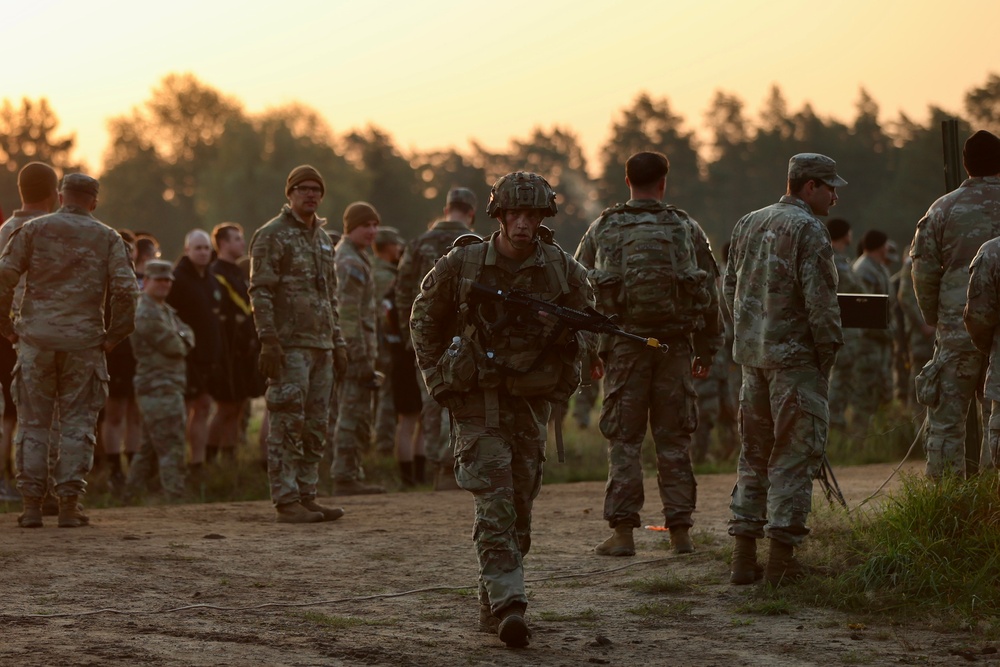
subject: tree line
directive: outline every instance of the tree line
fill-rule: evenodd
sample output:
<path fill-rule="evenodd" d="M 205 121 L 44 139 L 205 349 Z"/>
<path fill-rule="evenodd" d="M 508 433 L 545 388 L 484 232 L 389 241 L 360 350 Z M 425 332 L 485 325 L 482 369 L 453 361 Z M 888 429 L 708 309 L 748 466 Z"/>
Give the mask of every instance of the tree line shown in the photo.
<path fill-rule="evenodd" d="M 410 239 L 439 216 L 446 191 L 457 184 L 472 188 L 480 198 L 479 232 L 494 229 L 483 213 L 492 181 L 511 170 L 525 169 L 543 174 L 559 194 L 559 213 L 551 222 L 559 242 L 571 252 L 589 223 L 606 206 L 627 199 L 623 162 L 638 150 L 661 150 L 671 161 L 666 199 L 700 221 L 717 247 L 726 241 L 735 222 L 745 213 L 772 203 L 781 195 L 789 155 L 811 150 L 831 155 L 848 182 L 832 214 L 848 219 L 857 231 L 879 227 L 905 249 L 923 212 L 944 190 L 941 120 L 958 117 L 963 138 L 975 128 L 1000 132 L 1000 76 L 993 74 L 966 94 L 963 113 L 957 116 L 932 105 L 926 125 L 905 116 L 880 124 L 878 103 L 861 88 L 852 122 L 819 115 L 808 102 L 793 112 L 777 85 L 773 86 L 758 116 L 750 118 L 740 97 L 718 90 L 704 113 L 705 140 L 698 139 L 685 118 L 673 111 L 668 98 L 641 93 L 616 116 L 595 170 L 589 167 L 577 135 L 568 127 L 535 128 L 528 137 L 512 139 L 506 150 L 492 151 L 473 141 L 469 150 L 402 151 L 384 129 L 371 126 L 336 135 L 317 111 L 297 103 L 251 115 L 236 98 L 203 83 L 190 73 L 164 76 L 147 101 L 109 121 L 110 140 L 105 157 L 99 218 L 113 226 L 154 233 L 169 257 L 180 252 L 185 233 L 196 227 L 207 229 L 222 221 L 240 222 L 249 234 L 279 211 L 286 174 L 297 164 L 312 163 L 324 176 L 328 190 L 320 212 L 337 230 L 345 204 L 360 199 L 374 203 L 385 224 L 396 226 Z M 31 160 L 45 160 L 65 172 L 81 169 L 71 158 L 75 137 L 58 133 L 58 116 L 46 99 L 15 102 L 5 98 L 0 109 L 0 205 L 7 216 L 18 206 L 17 171 Z"/>

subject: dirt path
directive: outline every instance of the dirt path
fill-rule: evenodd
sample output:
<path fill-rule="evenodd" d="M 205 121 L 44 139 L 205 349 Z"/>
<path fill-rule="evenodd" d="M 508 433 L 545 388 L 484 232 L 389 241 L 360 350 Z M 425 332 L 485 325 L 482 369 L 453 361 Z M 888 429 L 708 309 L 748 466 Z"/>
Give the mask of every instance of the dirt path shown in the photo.
<path fill-rule="evenodd" d="M 545 486 L 536 504 L 533 547 L 526 563 L 530 594 L 529 621 L 535 634 L 530 649 L 506 651 L 495 637 L 475 632 L 478 604 L 472 589 L 477 573 L 471 539 L 472 503 L 468 493 L 403 493 L 343 500 L 348 515 L 336 523 L 294 527 L 274 525 L 268 502 L 100 510 L 91 512 L 92 528 L 58 530 L 52 517 L 43 530 L 16 529 L 13 514 L 0 515 L 0 665 L 582 665 L 698 665 L 965 664 L 954 651 L 982 649 L 971 636 L 881 625 L 868 619 L 864 630 L 847 627 L 857 619 L 824 610 L 804 609 L 779 617 L 740 612 L 750 592 L 727 584 L 725 519 L 732 474 L 700 477 L 695 555 L 678 558 L 662 548 L 662 533 L 639 531 L 636 558 L 612 559 L 595 556 L 591 548 L 609 533 L 601 517 L 603 484 L 587 483 Z M 891 465 L 839 469 L 840 483 L 852 504 L 868 494 L 888 475 Z M 191 610 L 165 614 L 159 611 L 188 605 L 245 606 L 287 602 L 304 606 L 239 611 Z M 334 602 L 344 599 L 434 586 L 450 589 L 375 600 Z M 671 592 L 651 594 L 634 590 L 634 581 L 672 580 Z M 126 612 L 43 619 L 28 615 L 91 611 L 108 607 Z M 580 578 L 554 578 L 630 565 L 627 569 Z M 651 480 L 647 480 L 646 500 L 658 498 Z M 985 655 L 975 657 L 978 664 L 991 664 Z"/>

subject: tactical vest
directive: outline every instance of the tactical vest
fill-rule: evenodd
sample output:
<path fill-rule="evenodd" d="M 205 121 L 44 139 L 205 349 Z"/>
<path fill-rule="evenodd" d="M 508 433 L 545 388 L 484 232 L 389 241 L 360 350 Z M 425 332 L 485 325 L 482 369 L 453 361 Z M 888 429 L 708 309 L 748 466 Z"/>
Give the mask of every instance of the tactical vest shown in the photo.
<path fill-rule="evenodd" d="M 500 280 L 509 275 L 502 269 L 484 270 L 490 238 L 478 242 L 471 238 L 466 242 L 460 274 L 458 301 L 460 305 L 460 337 L 445 356 L 452 369 L 441 369 L 448 380 L 464 381 L 486 391 L 502 389 L 514 396 L 534 397 L 540 396 L 556 402 L 567 400 L 578 386 L 580 366 L 578 359 L 579 336 L 564 329 L 556 321 L 544 322 L 535 315 L 522 312 L 508 312 L 502 303 L 482 302 L 469 298 L 469 283 L 477 282 L 506 291 L 518 289 L 550 302 L 561 302 L 571 291 L 565 271 L 566 256 L 545 230 L 539 233 L 544 260 L 542 271 L 519 272 L 522 281 Z M 451 389 L 468 390 L 473 386 L 457 387 Z M 470 377 L 475 366 L 475 377 Z"/>
<path fill-rule="evenodd" d="M 605 253 L 599 254 L 596 267 L 588 274 L 597 292 L 599 310 L 604 313 L 618 315 L 626 326 L 657 330 L 664 334 L 688 333 L 704 326 L 704 318 L 711 305 L 710 275 L 699 267 L 694 237 L 695 230 L 686 213 L 672 206 L 663 205 L 659 210 L 620 204 L 603 211 L 601 221 L 617 214 L 622 219 L 613 227 L 604 227 L 601 240 L 611 237 L 608 247 L 621 249 L 616 262 Z"/>

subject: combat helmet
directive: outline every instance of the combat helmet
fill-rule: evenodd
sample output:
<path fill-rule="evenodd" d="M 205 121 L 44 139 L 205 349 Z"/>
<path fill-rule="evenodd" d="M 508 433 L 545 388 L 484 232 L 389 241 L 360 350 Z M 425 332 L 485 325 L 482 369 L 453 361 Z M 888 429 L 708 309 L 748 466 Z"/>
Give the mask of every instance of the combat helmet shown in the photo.
<path fill-rule="evenodd" d="M 540 209 L 544 217 L 554 216 L 557 212 L 557 207 L 555 202 L 556 194 L 544 178 L 534 173 L 518 171 L 506 175 L 497 180 L 491 189 L 489 201 L 487 205 L 487 216 L 500 219 L 502 210 L 519 208 Z"/>

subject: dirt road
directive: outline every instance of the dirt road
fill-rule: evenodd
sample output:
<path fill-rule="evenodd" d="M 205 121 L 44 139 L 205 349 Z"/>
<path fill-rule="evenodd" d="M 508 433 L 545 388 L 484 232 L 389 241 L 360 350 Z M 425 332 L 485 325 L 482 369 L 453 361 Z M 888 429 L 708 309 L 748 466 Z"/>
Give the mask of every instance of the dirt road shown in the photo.
<path fill-rule="evenodd" d="M 471 540 L 472 500 L 466 492 L 394 494 L 342 500 L 348 515 L 336 523 L 305 526 L 275 525 L 268 502 L 92 510 L 92 527 L 74 530 L 57 529 L 53 517 L 42 530 L 17 529 L 14 514 L 0 515 L 0 665 L 583 665 L 711 665 L 964 664 L 955 651 L 982 649 L 972 636 L 893 626 L 864 618 L 865 629 L 851 628 L 859 619 L 820 609 L 793 609 L 790 615 L 766 616 L 745 609 L 750 591 L 727 584 L 725 520 L 732 475 L 700 477 L 695 555 L 676 557 L 662 547 L 663 533 L 639 531 L 635 559 L 598 558 L 591 549 L 609 533 L 601 517 L 603 484 L 587 483 L 545 486 L 536 504 L 533 547 L 526 561 L 534 639 L 528 650 L 505 650 L 496 637 L 477 633 L 476 566 Z M 890 473 L 890 465 L 839 469 L 840 483 L 852 503 L 867 495 Z M 366 600 L 360 597 L 405 592 L 430 587 L 444 589 Z M 241 608 L 232 612 L 199 607 L 168 613 L 164 610 L 193 605 Z M 658 498 L 652 480 L 647 480 L 646 501 Z M 978 664 L 991 664 L 985 655 L 975 657 Z M 660 517 L 649 513 L 646 522 L 659 523 Z M 48 619 L 36 615 L 79 614 Z M 84 613 L 111 608 L 121 612 Z"/>

